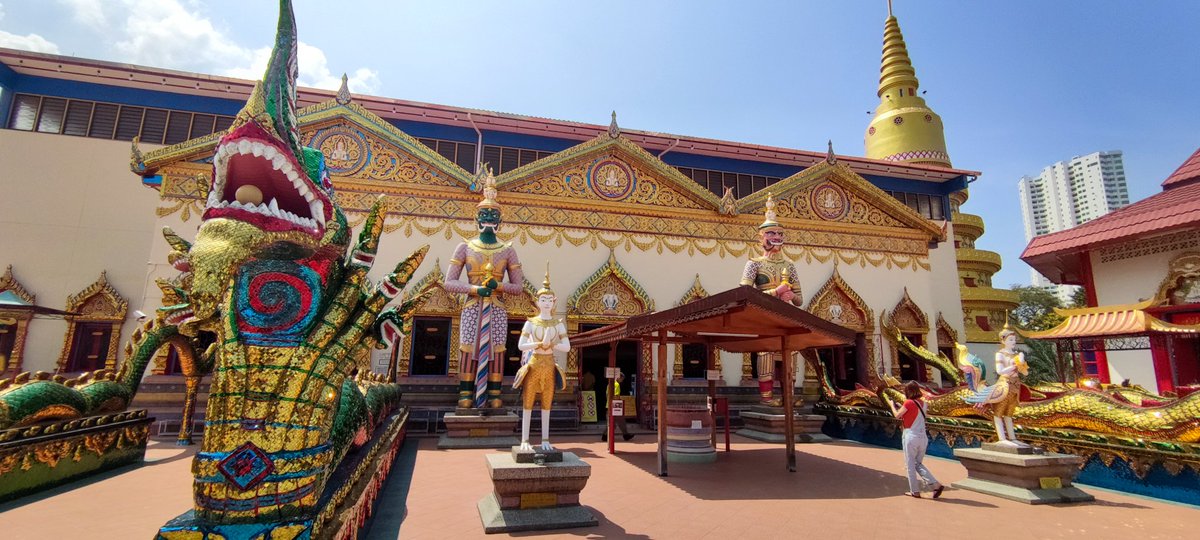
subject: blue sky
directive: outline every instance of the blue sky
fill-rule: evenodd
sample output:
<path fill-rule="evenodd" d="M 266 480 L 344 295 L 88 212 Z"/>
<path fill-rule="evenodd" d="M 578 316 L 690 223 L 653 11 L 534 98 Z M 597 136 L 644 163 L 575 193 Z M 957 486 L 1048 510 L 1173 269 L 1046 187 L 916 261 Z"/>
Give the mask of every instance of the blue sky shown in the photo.
<path fill-rule="evenodd" d="M 303 84 L 334 88 L 342 71 L 350 74 L 354 91 L 404 99 L 603 124 L 615 108 L 623 127 L 821 151 L 829 139 L 841 154 L 862 155 L 864 131 L 875 105 L 886 1 L 608 1 L 604 2 L 296 0 Z M 895 9 L 927 101 L 944 119 L 949 152 L 955 167 L 983 171 L 964 210 L 984 217 L 988 229 L 976 247 L 1001 252 L 1005 266 L 993 282 L 998 286 L 1029 282 L 1028 267 L 1017 258 L 1025 244 L 1015 182 L 1057 161 L 1100 150 L 1123 150 L 1132 201 L 1157 193 L 1162 180 L 1197 148 L 1199 111 L 1189 91 L 1200 87 L 1200 50 L 1193 35 L 1200 26 L 1200 2 L 1185 0 L 1151 2 L 896 0 Z M 1 0 L 0 44 L 63 54 L 208 73 L 257 78 L 273 35 L 277 1 L 263 0 Z"/>

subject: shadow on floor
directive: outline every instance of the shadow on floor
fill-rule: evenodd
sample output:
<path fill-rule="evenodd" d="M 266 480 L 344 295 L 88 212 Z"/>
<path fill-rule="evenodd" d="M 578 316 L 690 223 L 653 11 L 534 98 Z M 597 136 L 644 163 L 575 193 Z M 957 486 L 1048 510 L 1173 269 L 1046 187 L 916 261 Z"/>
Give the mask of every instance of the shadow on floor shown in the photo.
<path fill-rule="evenodd" d="M 399 538 L 402 523 L 407 516 L 407 499 L 409 494 L 419 444 L 421 440 L 408 437 L 404 442 L 395 459 L 388 479 L 378 495 L 377 501 L 394 501 L 396 504 L 377 504 L 375 511 L 364 526 L 361 537 L 367 540 L 392 539 Z"/>
<path fill-rule="evenodd" d="M 871 499 L 899 496 L 909 488 L 902 464 L 898 460 L 896 473 L 884 472 L 842 461 L 806 453 L 802 444 L 796 446 L 796 473 L 787 472 L 784 446 L 772 447 L 740 447 L 735 443 L 732 452 L 719 451 L 716 462 L 699 464 L 683 463 L 668 463 L 668 477 L 660 477 L 663 481 L 700 499 L 711 500 L 802 499 Z M 652 475 L 658 475 L 658 459 L 655 441 L 649 440 L 618 452 L 617 457 Z M 738 478 L 738 484 L 756 486 L 753 490 L 729 490 L 724 479 Z M 849 445 L 854 443 L 822 443 L 823 447 Z M 948 499 L 949 492 L 941 498 Z"/>

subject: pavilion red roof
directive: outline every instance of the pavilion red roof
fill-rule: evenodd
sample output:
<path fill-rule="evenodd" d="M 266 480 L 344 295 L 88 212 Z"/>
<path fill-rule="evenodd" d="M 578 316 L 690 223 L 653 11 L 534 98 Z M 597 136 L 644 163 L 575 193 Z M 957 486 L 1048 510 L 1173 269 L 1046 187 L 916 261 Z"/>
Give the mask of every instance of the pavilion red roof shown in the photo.
<path fill-rule="evenodd" d="M 1194 180 L 1200 179 L 1200 147 L 1187 160 L 1162 183 L 1164 189 L 1179 186 Z"/>

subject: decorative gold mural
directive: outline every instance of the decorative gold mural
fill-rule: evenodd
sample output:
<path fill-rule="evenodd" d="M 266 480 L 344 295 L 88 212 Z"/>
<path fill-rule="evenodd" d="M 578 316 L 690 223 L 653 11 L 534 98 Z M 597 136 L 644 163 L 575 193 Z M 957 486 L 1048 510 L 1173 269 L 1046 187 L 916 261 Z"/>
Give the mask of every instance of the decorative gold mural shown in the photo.
<path fill-rule="evenodd" d="M 879 365 L 875 337 L 876 331 L 873 311 L 857 292 L 840 275 L 839 267 L 835 265 L 833 273 L 809 301 L 807 311 L 830 322 L 835 323 L 863 334 L 865 338 L 866 348 L 865 354 L 872 368 L 868 373 L 862 375 L 869 381 L 874 381 L 877 377 L 877 372 Z M 805 359 L 811 362 L 815 358 L 811 355 L 804 355 Z"/>
<path fill-rule="evenodd" d="M 929 325 L 927 316 L 915 303 L 909 295 L 906 288 L 904 288 L 902 297 L 889 313 L 887 323 L 904 333 L 927 334 L 929 330 Z"/>
<path fill-rule="evenodd" d="M 753 196 L 743 201 L 724 201 L 618 133 L 595 138 L 502 175 L 497 181 L 506 207 L 504 240 L 523 245 L 528 243 L 583 246 L 598 249 L 745 258 L 756 248 L 757 212 L 745 213 L 756 204 Z M 343 104 L 332 100 L 299 111 L 303 140 L 326 151 L 339 201 L 353 225 L 361 221 L 379 193 L 386 194 L 392 213 L 388 218 L 385 232 L 428 237 L 472 236 L 476 194 L 471 192 L 472 175 L 372 113 L 351 102 Z M 940 234 L 939 229 L 841 165 L 821 163 L 779 184 L 789 195 L 788 211 L 805 205 L 819 214 L 782 218 L 791 242 L 784 252 L 795 261 L 810 264 L 834 261 L 861 266 L 929 270 L 928 243 Z M 162 176 L 160 216 L 178 215 L 186 222 L 201 215 L 215 140 L 207 137 L 145 154 L 145 168 Z M 839 202 L 844 202 L 845 217 L 835 216 Z"/>
<path fill-rule="evenodd" d="M 1200 253 L 1190 251 L 1179 254 L 1169 262 L 1167 275 L 1159 285 L 1155 298 L 1155 305 L 1174 305 L 1194 303 L 1200 302 Z"/>
<path fill-rule="evenodd" d="M 937 344 L 938 348 L 953 348 L 955 344 L 960 342 L 958 332 L 947 322 L 942 313 L 939 312 L 937 320 L 935 324 L 937 330 L 936 334 L 937 338 Z"/>
<path fill-rule="evenodd" d="M 302 135 L 303 145 L 319 149 L 324 153 L 328 169 L 332 177 L 354 177 L 364 180 L 378 180 L 427 186 L 449 186 L 458 187 L 462 185 L 459 180 L 417 158 L 413 153 L 393 143 L 375 135 L 349 121 L 340 119 L 307 126 Z M 451 165 L 461 171 L 457 166 L 447 162 L 440 165 Z M 417 141 L 413 142 L 420 147 L 428 148 Z"/>
<path fill-rule="evenodd" d="M 105 369 L 115 369 L 121 334 L 121 326 L 127 314 L 128 302 L 107 281 L 106 271 L 102 271 L 99 278 L 85 289 L 69 297 L 66 306 L 66 311 L 76 314 L 63 317 L 68 321 L 68 328 L 65 336 L 64 343 L 57 365 L 60 372 L 69 371 L 67 364 L 76 333 L 82 323 L 105 322 L 111 324 L 110 340 L 104 356 Z"/>
<path fill-rule="evenodd" d="M 611 251 L 606 263 L 580 285 L 567 301 L 568 319 L 586 322 L 607 323 L 616 322 L 632 316 L 655 311 L 654 302 L 636 280 L 619 263 Z"/>

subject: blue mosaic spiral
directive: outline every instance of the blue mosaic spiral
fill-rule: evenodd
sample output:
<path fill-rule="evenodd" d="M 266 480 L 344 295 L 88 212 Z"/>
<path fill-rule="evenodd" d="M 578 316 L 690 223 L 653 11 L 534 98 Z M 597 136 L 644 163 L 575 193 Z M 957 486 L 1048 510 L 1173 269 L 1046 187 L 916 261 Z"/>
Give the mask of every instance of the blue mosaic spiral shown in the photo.
<path fill-rule="evenodd" d="M 239 330 L 243 340 L 252 345 L 288 346 L 297 345 L 316 316 L 321 302 L 321 277 L 312 269 L 291 261 L 262 260 L 250 262 L 243 266 L 236 281 L 236 300 Z"/>

